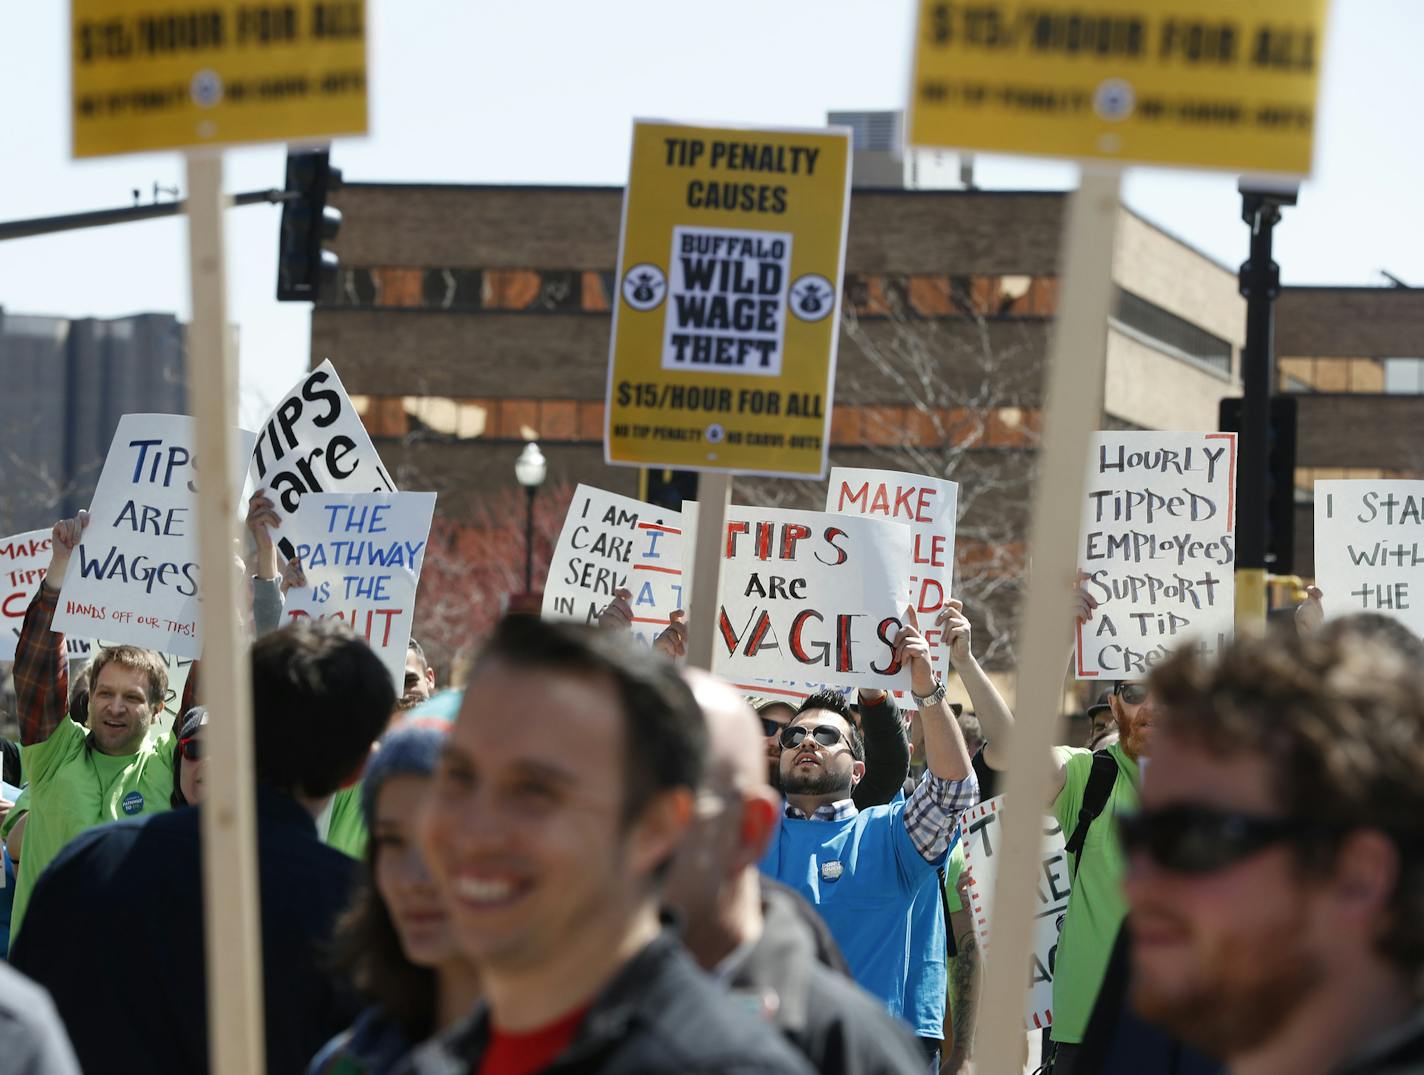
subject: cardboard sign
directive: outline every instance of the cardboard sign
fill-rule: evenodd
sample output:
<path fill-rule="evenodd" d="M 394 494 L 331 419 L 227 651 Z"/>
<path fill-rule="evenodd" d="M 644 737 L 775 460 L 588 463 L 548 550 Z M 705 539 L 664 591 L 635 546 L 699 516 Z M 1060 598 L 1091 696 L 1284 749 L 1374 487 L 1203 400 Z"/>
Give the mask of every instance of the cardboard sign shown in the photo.
<path fill-rule="evenodd" d="M 365 0 L 287 0 L 279 5 L 217 0 L 198 6 L 178 0 L 71 0 L 72 151 L 75 158 L 251 141 L 295 141 L 365 133 L 367 128 Z"/>
<path fill-rule="evenodd" d="M 605 452 L 608 463 L 789 476 L 824 476 L 826 469 L 850 186 L 850 132 L 839 128 L 812 131 L 709 128 L 639 121 L 634 126 L 629 181 L 625 190 L 607 394 Z"/>
<path fill-rule="evenodd" d="M 0 662 L 14 661 L 16 645 L 26 612 L 47 571 L 51 553 L 51 530 L 43 529 L 0 539 Z M 66 636 L 66 649 L 70 658 L 82 658 L 89 654 L 91 647 L 88 639 Z"/>
<path fill-rule="evenodd" d="M 1324 50 L 1326 0 L 1115 0 L 1086 7 L 1074 0 L 977 0 L 973 3 L 919 0 L 909 104 L 909 140 L 912 145 L 1222 169 L 1237 172 L 1307 174 L 1310 170 L 1320 66 Z"/>
<path fill-rule="evenodd" d="M 1101 432 L 1094 435 L 1090 451 L 1088 490 L 1082 518 L 1078 559 L 1084 590 L 1099 603 L 1090 621 L 1077 629 L 1076 677 L 1133 680 L 1145 678 L 1150 669 L 1185 642 L 1201 646 L 1212 657 L 1232 639 L 1234 629 L 1235 495 L 1236 441 L 1233 433 L 1167 432 Z"/>
<path fill-rule="evenodd" d="M 581 484 L 576 490 L 550 564 L 541 613 L 544 619 L 594 623 L 620 587 L 633 592 L 633 634 L 649 646 L 668 624 L 671 612 L 683 607 L 682 560 L 682 517 L 678 512 Z"/>
<path fill-rule="evenodd" d="M 957 518 L 958 483 L 932 477 L 885 470 L 837 468 L 831 470 L 826 512 L 896 520 L 910 527 L 912 538 L 909 590 L 923 633 L 931 648 L 931 663 L 939 680 L 946 681 L 949 673 L 947 650 L 933 621 L 951 595 Z M 898 700 L 902 707 L 914 707 L 908 693 Z"/>
<path fill-rule="evenodd" d="M 1376 612 L 1397 619 L 1417 635 L 1424 636 L 1424 481 L 1394 480 L 1320 480 L 1315 482 L 1315 581 L 1325 593 L 1323 604 L 1327 618 L 1358 612 Z"/>
<path fill-rule="evenodd" d="M 301 507 L 287 522 L 309 585 L 287 591 L 283 615 L 288 620 L 304 618 L 340 618 L 369 643 L 390 670 L 398 698 L 404 691 L 404 669 L 418 582 L 433 517 L 436 493 L 312 493 L 303 497 Z"/>
<path fill-rule="evenodd" d="M 266 489 L 278 515 L 284 519 L 296 511 L 304 495 L 315 493 L 396 492 L 396 487 L 385 469 L 329 358 L 303 378 L 273 410 L 259 432 L 248 475 L 253 489 Z M 284 558 L 293 557 L 293 539 L 284 529 L 273 532 Z"/>
<path fill-rule="evenodd" d="M 90 507 L 91 522 L 70 558 L 53 624 L 54 630 L 86 638 L 102 637 L 188 658 L 199 657 L 202 645 L 199 611 L 200 577 L 197 551 L 195 462 L 196 420 L 182 415 L 129 414 L 120 419 Z M 239 429 L 241 460 L 251 451 L 254 434 Z M 242 486 L 240 473 L 231 477 L 234 492 Z"/>
<path fill-rule="evenodd" d="M 1064 837 L 1054 817 L 1044 816 L 1041 865 L 1037 882 L 1037 904 L 1034 917 L 1031 963 L 1024 1013 L 1026 1029 L 1041 1029 L 1052 1024 L 1052 987 L 1058 938 L 1070 893 L 1069 866 L 1064 849 Z M 968 893 L 977 941 L 982 955 L 988 956 L 992 932 L 993 893 L 997 871 L 997 857 L 1002 841 L 999 819 L 1004 797 L 999 796 L 969 808 L 960 818 L 960 838 L 964 845 L 966 868 L 970 878 Z"/>
<path fill-rule="evenodd" d="M 895 522 L 792 510 L 733 506 L 728 509 L 716 627 L 718 633 L 713 671 L 735 682 L 765 679 L 884 689 L 909 689 L 909 670 L 895 663 L 891 642 L 901 626 L 908 601 L 907 584 L 911 542 L 910 528 Z"/>

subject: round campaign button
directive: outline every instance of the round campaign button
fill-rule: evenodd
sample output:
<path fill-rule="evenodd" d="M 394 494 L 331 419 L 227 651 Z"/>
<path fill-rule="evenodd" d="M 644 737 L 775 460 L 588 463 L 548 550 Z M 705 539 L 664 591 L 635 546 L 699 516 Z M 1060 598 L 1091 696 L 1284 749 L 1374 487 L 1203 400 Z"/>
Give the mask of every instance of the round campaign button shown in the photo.
<path fill-rule="evenodd" d="M 820 871 L 822 880 L 829 882 L 834 882 L 840 879 L 844 871 L 843 864 L 837 860 L 831 860 L 821 864 Z"/>
<path fill-rule="evenodd" d="M 122 798 L 121 807 L 124 813 L 128 815 L 135 815 L 141 813 L 144 807 L 144 796 L 138 791 L 131 791 Z"/>

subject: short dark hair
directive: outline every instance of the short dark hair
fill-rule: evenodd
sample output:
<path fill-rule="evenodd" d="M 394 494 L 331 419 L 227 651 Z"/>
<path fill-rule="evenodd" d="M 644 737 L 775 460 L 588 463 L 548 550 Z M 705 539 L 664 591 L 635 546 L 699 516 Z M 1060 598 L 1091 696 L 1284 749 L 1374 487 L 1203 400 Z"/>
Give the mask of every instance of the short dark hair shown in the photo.
<path fill-rule="evenodd" d="M 705 723 L 693 693 L 670 660 L 624 635 L 577 624 L 549 622 L 521 614 L 503 618 L 477 662 L 496 661 L 516 667 L 606 677 L 614 683 L 625 721 L 625 781 L 623 805 L 625 822 L 633 822 L 656 795 L 674 788 L 697 789 L 703 776 L 708 748 Z"/>
<path fill-rule="evenodd" d="M 812 710 L 821 710 L 833 712 L 844 719 L 849 728 L 848 741 L 852 756 L 855 760 L 864 762 L 865 758 L 864 742 L 856 719 L 845 696 L 836 691 L 823 688 L 808 696 L 801 704 L 792 719 L 792 724 L 803 713 Z"/>
<path fill-rule="evenodd" d="M 289 625 L 260 637 L 253 645 L 251 658 L 256 776 L 259 782 L 283 791 L 317 797 L 333 794 L 360 769 L 373 743 L 389 722 L 396 698 L 389 671 L 369 646 L 339 620 L 295 620 Z"/>
<path fill-rule="evenodd" d="M 1424 675 L 1420 643 L 1411 635 L 1384 627 L 1381 616 L 1345 616 L 1306 636 L 1288 632 L 1237 640 L 1213 663 L 1186 647 L 1155 669 L 1150 682 L 1161 707 L 1160 732 L 1221 758 L 1249 754 L 1263 757 L 1271 771 L 1270 790 L 1287 816 L 1335 830 L 1372 829 L 1386 833 L 1398 848 L 1399 870 L 1386 924 L 1376 939 L 1376 952 L 1416 981 L 1424 972 L 1424 856 L 1419 853 L 1424 815 Z M 1325 863 L 1334 850 L 1333 841 L 1313 848 Z"/>
<path fill-rule="evenodd" d="M 428 668 L 428 661 L 422 646 L 414 636 L 411 636 L 408 641 L 408 653 L 414 653 L 420 660 L 422 667 Z"/>

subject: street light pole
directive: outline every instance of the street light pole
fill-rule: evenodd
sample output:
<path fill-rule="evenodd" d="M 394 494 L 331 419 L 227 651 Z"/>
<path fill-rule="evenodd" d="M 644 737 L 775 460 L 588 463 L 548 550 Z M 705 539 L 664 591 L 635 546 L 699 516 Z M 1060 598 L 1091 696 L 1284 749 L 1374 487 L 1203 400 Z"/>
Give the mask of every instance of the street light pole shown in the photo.
<path fill-rule="evenodd" d="M 1273 260 L 1273 231 L 1281 216 L 1281 207 L 1297 203 L 1296 190 L 1258 188 L 1243 182 L 1238 186 L 1243 199 L 1242 218 L 1251 228 L 1250 255 L 1239 271 L 1239 292 L 1247 302 L 1246 337 L 1242 355 L 1243 398 L 1236 500 L 1237 509 L 1236 608 L 1238 626 L 1264 625 L 1267 611 L 1267 525 L 1269 478 L 1270 406 L 1274 368 L 1274 302 L 1280 291 L 1279 267 Z"/>
<path fill-rule="evenodd" d="M 524 594 L 532 593 L 533 527 L 533 517 L 535 497 L 547 474 L 547 462 L 536 442 L 528 442 L 515 463 L 516 479 L 526 492 L 525 563 Z"/>
<path fill-rule="evenodd" d="M 526 499 L 525 558 L 524 593 L 532 592 L 533 526 L 533 515 L 534 503 L 537 490 L 537 486 L 525 486 Z"/>

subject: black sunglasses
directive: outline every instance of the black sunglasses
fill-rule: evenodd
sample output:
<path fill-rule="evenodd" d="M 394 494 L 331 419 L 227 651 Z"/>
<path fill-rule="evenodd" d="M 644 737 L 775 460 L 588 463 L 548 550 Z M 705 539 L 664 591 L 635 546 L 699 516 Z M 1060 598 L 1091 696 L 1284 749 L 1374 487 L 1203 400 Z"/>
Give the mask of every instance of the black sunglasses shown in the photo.
<path fill-rule="evenodd" d="M 1160 868 L 1183 874 L 1205 874 L 1226 868 L 1274 844 L 1285 842 L 1305 844 L 1337 836 L 1341 829 L 1323 823 L 1280 817 L 1262 817 L 1183 805 L 1119 816 L 1117 821 L 1123 852 L 1128 855 L 1141 850 Z"/>
<path fill-rule="evenodd" d="M 200 740 L 194 737 L 180 739 L 179 746 L 183 757 L 190 761 L 198 761 L 202 756 L 202 750 Z"/>
<path fill-rule="evenodd" d="M 845 739 L 844 733 L 834 726 L 820 725 L 810 729 L 804 725 L 787 726 L 780 734 L 780 743 L 784 749 L 794 749 L 804 741 L 808 734 L 819 744 L 830 748 Z"/>
<path fill-rule="evenodd" d="M 768 738 L 778 735 L 781 730 L 785 725 L 773 719 L 762 716 L 760 719 L 764 734 Z"/>
<path fill-rule="evenodd" d="M 1114 691 L 1126 704 L 1137 705 L 1145 702 L 1148 692 L 1146 685 L 1139 683 L 1120 682 Z"/>

